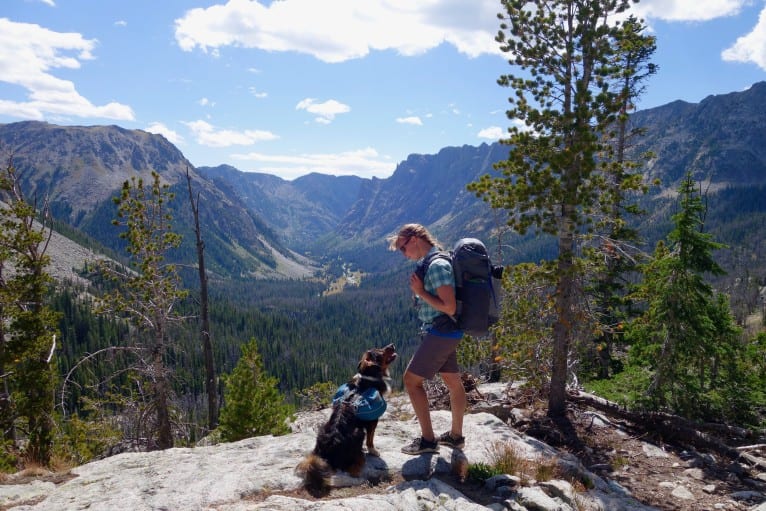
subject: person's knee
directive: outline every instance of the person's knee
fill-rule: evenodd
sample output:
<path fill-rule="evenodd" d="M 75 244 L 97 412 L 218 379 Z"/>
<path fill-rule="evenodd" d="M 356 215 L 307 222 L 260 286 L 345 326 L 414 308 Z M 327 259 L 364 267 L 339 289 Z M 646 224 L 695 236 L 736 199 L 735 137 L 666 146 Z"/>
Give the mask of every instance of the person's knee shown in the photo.
<path fill-rule="evenodd" d="M 452 392 L 464 390 L 462 379 L 458 373 L 443 373 L 442 378 L 449 391 Z"/>
<path fill-rule="evenodd" d="M 421 377 L 410 372 L 405 372 L 403 379 L 403 382 L 406 389 L 415 389 L 422 388 L 424 379 Z"/>

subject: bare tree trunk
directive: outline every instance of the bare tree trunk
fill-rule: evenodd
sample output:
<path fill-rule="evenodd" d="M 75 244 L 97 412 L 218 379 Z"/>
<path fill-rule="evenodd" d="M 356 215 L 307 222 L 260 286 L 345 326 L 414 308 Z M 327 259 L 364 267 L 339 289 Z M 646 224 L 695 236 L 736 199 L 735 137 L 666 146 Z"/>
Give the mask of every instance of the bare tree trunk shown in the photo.
<path fill-rule="evenodd" d="M 200 287 L 200 335 L 202 343 L 206 375 L 205 386 L 208 399 L 208 429 L 212 432 L 218 425 L 218 398 L 212 344 L 210 333 L 208 290 L 208 284 L 205 266 L 204 251 L 205 245 L 202 239 L 199 220 L 199 193 L 196 202 L 193 196 L 190 177 L 187 169 L 187 182 L 191 206 L 194 216 Z"/>

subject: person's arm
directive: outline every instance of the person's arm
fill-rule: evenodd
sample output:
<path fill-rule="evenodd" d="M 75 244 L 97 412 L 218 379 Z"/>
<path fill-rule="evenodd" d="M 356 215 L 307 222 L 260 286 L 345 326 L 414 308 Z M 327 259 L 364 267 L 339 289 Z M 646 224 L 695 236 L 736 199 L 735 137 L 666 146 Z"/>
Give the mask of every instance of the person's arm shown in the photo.
<path fill-rule="evenodd" d="M 449 285 L 440 286 L 436 289 L 437 295 L 433 295 L 425 290 L 423 281 L 415 274 L 412 274 L 410 278 L 410 287 L 414 294 L 419 297 L 425 302 L 435 309 L 452 317 L 456 312 L 457 304 L 453 286 Z"/>

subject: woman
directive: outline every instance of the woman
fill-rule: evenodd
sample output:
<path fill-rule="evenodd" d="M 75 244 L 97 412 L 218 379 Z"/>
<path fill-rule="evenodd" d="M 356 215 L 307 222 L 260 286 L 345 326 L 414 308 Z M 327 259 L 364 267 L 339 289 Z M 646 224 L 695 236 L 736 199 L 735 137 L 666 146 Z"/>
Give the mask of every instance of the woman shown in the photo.
<path fill-rule="evenodd" d="M 457 362 L 456 349 L 463 335 L 462 331 L 458 330 L 451 318 L 456 312 L 456 304 L 453 270 L 449 260 L 435 256 L 442 250 L 437 241 L 425 227 L 419 224 L 405 224 L 398 233 L 390 238 L 390 250 L 400 250 L 407 259 L 420 262 L 416 271 L 409 278 L 410 288 L 416 297 L 418 308 L 418 317 L 421 322 L 421 342 L 404 373 L 404 384 L 420 426 L 421 436 L 402 448 L 402 453 L 414 455 L 438 451 L 438 444 L 460 449 L 465 445 L 462 433 L 463 417 L 466 407 L 466 396 Z M 430 416 L 428 398 L 423 385 L 426 379 L 432 379 L 438 372 L 449 390 L 452 419 L 451 429 L 437 438 L 434 433 Z"/>

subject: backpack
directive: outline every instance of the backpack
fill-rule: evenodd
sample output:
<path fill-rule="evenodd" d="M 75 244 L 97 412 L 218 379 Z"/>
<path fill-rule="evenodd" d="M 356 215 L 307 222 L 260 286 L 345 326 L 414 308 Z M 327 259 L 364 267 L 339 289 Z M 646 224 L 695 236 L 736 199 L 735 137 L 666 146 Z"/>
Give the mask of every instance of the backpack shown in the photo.
<path fill-rule="evenodd" d="M 475 238 L 461 238 L 455 245 L 452 250 L 436 252 L 425 258 L 415 272 L 423 279 L 430 263 L 437 258 L 445 259 L 451 263 L 455 280 L 457 307 L 456 315 L 451 319 L 457 323 L 457 327 L 470 336 L 481 337 L 488 335 L 490 326 L 496 322 L 498 318 L 497 299 L 492 279 L 502 277 L 503 267 L 491 263 L 486 247 L 483 242 Z"/>
<path fill-rule="evenodd" d="M 368 421 L 376 420 L 380 418 L 387 408 L 387 404 L 380 392 L 376 387 L 369 387 L 361 392 L 351 388 L 348 383 L 344 383 L 337 390 L 332 400 L 332 406 L 334 407 L 338 405 L 348 398 L 351 398 L 350 403 L 353 407 L 355 412 L 355 416 L 361 420 Z"/>

